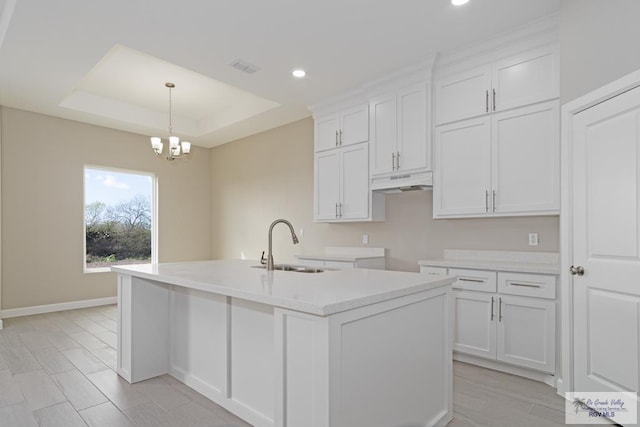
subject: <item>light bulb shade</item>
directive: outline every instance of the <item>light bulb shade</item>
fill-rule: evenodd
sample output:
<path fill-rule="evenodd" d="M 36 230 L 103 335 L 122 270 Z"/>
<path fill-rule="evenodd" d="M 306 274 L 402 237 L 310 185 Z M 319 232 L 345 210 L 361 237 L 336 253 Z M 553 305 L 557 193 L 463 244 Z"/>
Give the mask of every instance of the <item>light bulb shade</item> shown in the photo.
<path fill-rule="evenodd" d="M 157 137 L 152 137 L 150 138 L 152 147 L 155 150 L 162 147 L 162 145 L 161 138 Z"/>
<path fill-rule="evenodd" d="M 191 147 L 191 143 L 186 141 L 182 141 L 181 143 L 182 151 L 184 154 L 189 154 L 190 152 Z"/>
<path fill-rule="evenodd" d="M 170 136 L 169 139 L 170 146 L 172 150 L 179 146 L 180 141 L 178 136 Z"/>

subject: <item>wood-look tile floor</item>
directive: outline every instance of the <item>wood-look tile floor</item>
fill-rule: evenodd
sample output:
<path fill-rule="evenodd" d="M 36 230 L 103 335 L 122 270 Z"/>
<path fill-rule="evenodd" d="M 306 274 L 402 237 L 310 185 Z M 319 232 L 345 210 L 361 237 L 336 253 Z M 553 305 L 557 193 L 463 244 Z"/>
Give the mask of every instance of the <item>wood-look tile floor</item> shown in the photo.
<path fill-rule="evenodd" d="M 101 427 L 135 426 L 171 427 L 178 426 L 245 427 L 247 423 L 171 377 L 166 375 L 131 385 L 115 374 L 116 356 L 116 305 L 5 319 L 4 329 L 0 331 L 0 427 L 48 426 L 55 427 L 92 426 Z M 454 366 L 454 420 L 448 425 L 452 427 L 501 426 L 548 427 L 564 425 L 564 402 L 551 387 L 541 383 L 510 375 L 456 362 Z"/>

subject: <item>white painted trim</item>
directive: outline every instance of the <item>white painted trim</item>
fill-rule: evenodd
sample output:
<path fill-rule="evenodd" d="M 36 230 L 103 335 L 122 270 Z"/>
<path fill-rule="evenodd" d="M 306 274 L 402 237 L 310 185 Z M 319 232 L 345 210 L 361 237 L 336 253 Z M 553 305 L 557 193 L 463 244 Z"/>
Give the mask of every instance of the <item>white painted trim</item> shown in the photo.
<path fill-rule="evenodd" d="M 9 28 L 11 20 L 13 16 L 14 11 L 17 0 L 6 0 L 3 10 L 0 11 L 0 48 L 2 47 L 4 39 Z"/>
<path fill-rule="evenodd" d="M 558 385 L 558 393 L 562 395 L 567 392 L 574 392 L 573 363 L 573 280 L 568 270 L 573 261 L 572 234 L 572 205 L 571 201 L 572 187 L 572 133 L 574 117 L 581 112 L 596 105 L 630 90 L 640 85 L 640 70 L 637 70 L 563 105 L 561 112 L 561 201 L 560 224 L 560 289 L 562 336 L 561 341 L 561 373 L 562 379 Z"/>
<path fill-rule="evenodd" d="M 478 357 L 471 355 L 454 352 L 453 355 L 453 360 L 461 362 L 475 365 L 494 370 L 511 374 L 516 375 L 544 383 L 552 387 L 556 388 L 556 381 L 553 375 L 532 370 L 503 363 Z"/>
<path fill-rule="evenodd" d="M 1 318 L 0 320 L 0 330 L 4 329 L 3 328 L 3 322 Z"/>
<path fill-rule="evenodd" d="M 91 307 L 116 304 L 117 302 L 117 297 L 106 297 L 96 299 L 75 301 L 62 303 L 44 305 L 18 308 L 13 309 L 1 310 L 0 315 L 1 318 L 7 318 L 31 315 L 48 313 L 62 311 Z"/>

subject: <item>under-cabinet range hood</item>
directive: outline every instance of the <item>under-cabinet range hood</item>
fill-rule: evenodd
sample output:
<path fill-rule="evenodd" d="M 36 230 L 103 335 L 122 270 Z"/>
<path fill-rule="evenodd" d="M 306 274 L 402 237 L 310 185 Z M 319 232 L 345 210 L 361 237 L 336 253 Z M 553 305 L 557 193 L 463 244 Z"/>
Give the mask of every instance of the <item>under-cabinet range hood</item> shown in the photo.
<path fill-rule="evenodd" d="M 409 173 L 384 177 L 371 178 L 371 189 L 374 191 L 386 193 L 394 193 L 417 190 L 431 190 L 433 185 L 432 172 L 418 172 L 414 173 Z"/>

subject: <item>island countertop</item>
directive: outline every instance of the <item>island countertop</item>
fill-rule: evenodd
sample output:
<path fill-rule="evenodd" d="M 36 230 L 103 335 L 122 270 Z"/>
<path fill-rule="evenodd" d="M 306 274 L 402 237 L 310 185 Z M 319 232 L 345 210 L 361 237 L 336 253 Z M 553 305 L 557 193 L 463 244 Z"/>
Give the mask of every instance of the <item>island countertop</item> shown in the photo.
<path fill-rule="evenodd" d="M 261 268 L 252 268 L 260 262 L 248 260 L 217 260 L 211 261 L 115 266 L 111 267 L 112 271 L 125 275 L 252 301 L 312 314 L 324 316 L 447 285 L 454 281 L 454 276 L 435 276 L 409 272 L 363 269 L 341 270 L 326 270 L 321 273 L 301 273 L 289 271 L 267 271 Z"/>

